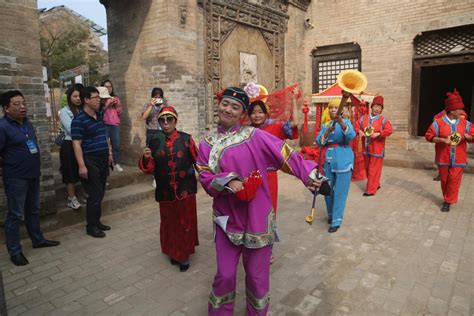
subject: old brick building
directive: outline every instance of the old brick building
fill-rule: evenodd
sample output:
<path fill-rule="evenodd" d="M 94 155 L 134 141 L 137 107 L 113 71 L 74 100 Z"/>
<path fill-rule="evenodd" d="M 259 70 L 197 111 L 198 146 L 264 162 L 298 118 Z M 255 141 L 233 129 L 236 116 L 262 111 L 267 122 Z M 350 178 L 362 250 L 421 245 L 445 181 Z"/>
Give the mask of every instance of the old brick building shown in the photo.
<path fill-rule="evenodd" d="M 242 84 L 251 77 L 273 90 L 295 82 L 300 82 L 306 97 L 330 85 L 340 69 L 355 68 L 362 70 L 368 76 L 368 91 L 383 94 L 386 101 L 385 113 L 393 122 L 395 132 L 388 145 L 397 149 L 432 150 L 421 136 L 433 114 L 442 109 L 442 102 L 445 91 L 457 86 L 464 99 L 468 114 L 473 113 L 474 33 L 474 4 L 471 0 L 441 1 L 315 0 L 178 0 L 174 1 L 156 0 L 129 1 L 123 0 L 98 0 L 106 7 L 108 23 L 110 76 L 125 106 L 122 128 L 122 144 L 127 161 L 135 163 L 144 143 L 145 127 L 140 117 L 144 102 L 149 101 L 151 88 L 161 86 L 171 104 L 175 105 L 180 115 L 179 127 L 198 138 L 214 124 L 215 112 L 214 93 L 222 87 Z M 0 52 L 0 89 L 19 88 L 26 92 L 42 144 L 43 154 L 43 183 L 46 201 L 52 185 L 46 130 L 42 92 L 36 1 L 15 2 L 0 0 L 2 12 Z"/>
<path fill-rule="evenodd" d="M 0 10 L 1 14 L 0 23 L 0 76 L 0 92 L 12 89 L 18 89 L 22 91 L 28 103 L 28 116 L 33 122 L 38 138 L 41 151 L 41 162 L 42 166 L 41 177 L 41 210 L 43 214 L 56 213 L 54 186 L 53 174 L 48 133 L 48 125 L 46 115 L 46 108 L 43 87 L 43 82 L 39 36 L 39 29 L 37 7 L 36 1 L 10 1 L 0 0 Z M 0 180 L 0 219 L 5 211 L 5 204 L 3 185 Z"/>
<path fill-rule="evenodd" d="M 187 1 L 144 0 L 139 4 L 128 1 L 102 1 L 107 10 L 109 42 L 110 77 L 127 108 L 122 128 L 122 143 L 132 160 L 136 159 L 144 142 L 144 125 L 140 118 L 143 104 L 149 100 L 151 89 L 155 86 L 162 87 L 171 104 L 176 106 L 180 116 L 180 128 L 195 135 L 202 135 L 206 128 L 213 126 L 215 106 L 213 98 L 214 93 L 222 87 L 241 84 L 240 54 L 244 53 L 257 60 L 258 81 L 273 89 L 298 80 L 302 83 L 305 79 L 295 65 L 297 59 L 309 59 L 308 54 L 303 55 L 305 29 L 304 21 L 310 1 Z"/>
<path fill-rule="evenodd" d="M 181 115 L 180 127 L 193 134 L 200 135 L 213 124 L 214 112 L 213 94 L 222 87 L 242 84 L 240 78 L 242 67 L 239 63 L 239 54 L 255 55 L 258 80 L 272 90 L 299 81 L 307 96 L 328 86 L 341 69 L 358 68 L 367 75 L 369 82 L 368 91 L 384 94 L 386 101 L 385 113 L 395 125 L 395 133 L 388 145 L 400 149 L 431 149 L 420 137 L 434 113 L 442 109 L 442 100 L 447 89 L 459 88 L 470 114 L 473 100 L 472 96 L 474 52 L 473 44 L 474 6 L 473 1 L 371 1 L 367 0 L 329 1 L 240 0 L 236 1 L 209 0 L 205 1 L 183 0 L 176 1 L 146 0 L 138 4 L 123 0 L 113 1 L 101 0 L 107 9 L 108 18 L 110 66 L 111 76 L 127 105 L 127 119 L 124 130 L 124 146 L 133 150 L 133 155 L 138 155 L 140 146 L 143 142 L 144 128 L 139 116 L 153 86 L 161 86 Z"/>
<path fill-rule="evenodd" d="M 317 91 L 317 80 L 324 70 L 318 73 L 317 64 L 326 60 L 338 61 L 358 59 L 360 69 L 367 75 L 369 83 L 368 90 L 384 95 L 386 103 L 385 112 L 394 125 L 395 132 L 388 145 L 400 149 L 431 150 L 431 144 L 427 144 L 422 137 L 432 119 L 433 115 L 443 109 L 443 100 L 447 90 L 456 87 L 460 90 L 471 119 L 473 114 L 474 96 L 474 2 L 470 1 L 349 1 L 312 1 L 308 14 L 314 27 L 308 31 L 305 40 L 304 56 L 313 55 L 305 58 L 299 69 L 314 70 L 305 72 L 304 83 L 306 91 Z M 330 51 L 345 43 L 346 57 L 340 49 L 341 58 L 335 54 L 325 55 L 325 51 Z M 358 46 L 358 53 L 352 49 Z"/>
<path fill-rule="evenodd" d="M 61 5 L 62 6 L 55 6 L 49 9 L 39 9 L 40 29 L 40 34 L 50 40 L 59 38 L 66 32 L 80 28 L 83 28 L 89 31 L 90 34 L 86 42 L 78 44 L 84 47 L 86 58 L 89 59 L 91 55 L 98 54 L 102 55 L 107 52 L 103 48 L 103 44 L 100 39 L 100 36 L 106 35 L 106 30 L 92 21 L 91 21 L 65 6 Z"/>

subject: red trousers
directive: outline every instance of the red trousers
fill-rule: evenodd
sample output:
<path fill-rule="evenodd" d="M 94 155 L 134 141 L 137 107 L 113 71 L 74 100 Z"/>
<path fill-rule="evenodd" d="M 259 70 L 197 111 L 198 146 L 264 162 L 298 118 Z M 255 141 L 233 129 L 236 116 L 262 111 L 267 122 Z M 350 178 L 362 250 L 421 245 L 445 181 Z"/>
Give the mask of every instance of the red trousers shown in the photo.
<path fill-rule="evenodd" d="M 383 163 L 383 158 L 376 157 L 367 155 L 364 155 L 364 159 L 366 172 L 367 176 L 367 183 L 365 192 L 371 194 L 375 194 L 380 186 L 380 180 L 382 171 Z"/>
<path fill-rule="evenodd" d="M 438 166 L 439 173 L 441 182 L 441 187 L 443 195 L 444 201 L 450 204 L 457 203 L 458 199 L 458 194 L 461 183 L 463 172 L 463 167 Z"/>
<path fill-rule="evenodd" d="M 270 192 L 272 201 L 272 205 L 275 212 L 275 217 L 277 213 L 278 189 L 278 180 L 277 171 L 268 171 L 267 176 L 268 174 L 268 178 L 269 188 Z"/>
<path fill-rule="evenodd" d="M 364 180 L 367 178 L 364 157 L 362 154 L 356 154 L 355 152 L 354 157 L 355 155 L 354 164 L 354 168 L 352 174 L 352 181 L 359 181 Z"/>

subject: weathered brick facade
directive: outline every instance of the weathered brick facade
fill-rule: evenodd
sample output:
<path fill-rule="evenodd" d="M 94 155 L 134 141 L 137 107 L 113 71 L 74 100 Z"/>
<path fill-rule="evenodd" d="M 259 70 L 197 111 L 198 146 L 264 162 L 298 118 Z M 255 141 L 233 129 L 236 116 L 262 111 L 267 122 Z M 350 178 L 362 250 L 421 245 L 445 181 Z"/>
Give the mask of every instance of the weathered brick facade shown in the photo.
<path fill-rule="evenodd" d="M 307 97 L 312 91 L 313 78 L 311 53 L 316 47 L 348 43 L 356 43 L 360 46 L 362 70 L 367 76 L 369 81 L 368 91 L 383 94 L 386 101 L 385 113 L 391 120 L 396 130 L 387 146 L 402 149 L 431 149 L 431 145 L 409 132 L 413 120 L 412 89 L 412 75 L 414 48 L 413 39 L 422 32 L 470 24 L 474 22 L 474 4 L 470 1 L 365 1 L 357 0 L 343 1 L 280 1 L 262 1 L 252 0 L 247 3 L 257 6 L 281 8 L 288 19 L 284 37 L 284 70 L 283 85 L 300 82 Z M 149 98 L 149 92 L 153 86 L 162 86 L 172 104 L 176 105 L 181 115 L 181 128 L 196 135 L 202 135 L 202 131 L 212 123 L 210 108 L 213 104 L 209 93 L 215 89 L 215 83 L 205 77 L 206 72 L 213 71 L 203 63 L 208 53 L 206 46 L 206 22 L 204 5 L 212 2 L 185 0 L 168 2 L 157 0 L 149 0 L 139 4 L 129 4 L 125 1 L 103 1 L 108 8 L 108 20 L 111 75 L 128 106 L 127 118 L 123 128 L 124 148 L 131 148 L 138 154 L 137 145 L 143 144 L 144 127 L 139 117 L 143 103 Z M 217 56 L 215 61 L 223 66 L 225 56 Z M 232 2 L 215 0 L 215 4 Z M 310 20 L 312 27 L 304 23 L 306 19 Z M 222 25 L 231 31 L 233 26 Z"/>
<path fill-rule="evenodd" d="M 37 0 L 9 1 L 0 0 L 0 11 L 2 15 L 0 19 L 0 72 L 0 92 L 12 89 L 18 89 L 22 91 L 28 104 L 28 116 L 33 122 L 39 142 L 41 153 L 41 202 L 43 215 L 56 212 L 53 174 L 48 136 L 48 128 L 43 87 L 37 7 Z M 6 204 L 2 187 L 0 191 L 0 216 L 3 220 Z"/>
<path fill-rule="evenodd" d="M 306 70 L 304 83 L 305 91 L 311 91 L 312 79 L 310 54 L 315 47 L 352 42 L 357 42 L 361 46 L 362 59 L 362 70 L 367 76 L 369 84 L 367 90 L 371 92 L 378 92 L 385 97 L 385 114 L 393 122 L 395 133 L 386 145 L 403 149 L 410 148 L 417 149 L 430 148 L 431 146 L 419 137 L 409 135 L 409 126 L 411 122 L 412 71 L 414 50 L 413 39 L 421 32 L 470 24 L 474 24 L 474 3 L 468 0 L 462 1 L 430 1 L 426 0 L 412 1 L 372 1 L 366 0 L 328 1 L 311 1 L 308 13 L 314 28 L 306 31 L 304 39 L 305 46 L 300 58 L 305 60 L 305 65 L 299 69 Z"/>
<path fill-rule="evenodd" d="M 123 149 L 128 153 L 124 157 L 135 164 L 145 143 L 145 126 L 141 116 L 143 105 L 150 100 L 150 94 L 153 87 L 161 87 L 165 92 L 165 96 L 171 105 L 175 106 L 179 115 L 178 128 L 194 135 L 200 135 L 206 127 L 206 113 L 205 109 L 206 93 L 206 84 L 204 80 L 204 53 L 202 9 L 198 7 L 196 1 L 168 1 L 162 0 L 134 2 L 122 0 L 104 2 L 107 9 L 109 36 L 109 48 L 110 78 L 125 107 L 121 129 Z"/>
<path fill-rule="evenodd" d="M 180 116 L 179 128 L 194 135 L 198 139 L 213 123 L 213 109 L 214 105 L 212 93 L 216 91 L 216 83 L 207 79 L 220 74 L 225 82 L 224 74 L 214 73 L 218 67 L 215 63 L 222 65 L 226 62 L 224 52 L 213 61 L 209 61 L 209 53 L 215 43 L 208 47 L 209 32 L 217 36 L 206 21 L 206 1 L 183 0 L 177 1 L 151 0 L 143 1 L 138 4 L 123 0 L 113 1 L 101 0 L 107 10 L 109 37 L 109 49 L 110 77 L 126 108 L 122 125 L 122 147 L 127 152 L 126 159 L 134 162 L 141 153 L 141 148 L 144 144 L 145 126 L 140 117 L 144 103 L 149 100 L 151 89 L 156 86 L 163 88 L 170 104 L 175 105 Z M 283 5 L 289 18 L 288 33 L 284 37 L 290 44 L 282 60 L 288 59 L 292 62 L 285 64 L 278 64 L 275 71 L 282 68 L 288 72 L 288 77 L 280 77 L 279 85 L 305 80 L 305 72 L 301 70 L 305 64 L 301 57 L 304 46 L 304 24 L 305 10 L 290 4 Z M 278 4 L 268 3 L 268 1 L 248 1 L 247 11 L 250 6 L 280 8 Z M 276 52 L 283 51 L 283 47 L 274 46 Z M 226 30 L 220 29 L 218 35 L 222 36 Z M 231 32 L 233 25 L 224 24 Z M 285 22 L 277 27 L 287 28 Z M 248 29 L 248 24 L 238 24 Z M 241 28 L 242 34 L 250 34 Z M 249 40 L 242 38 L 237 40 L 244 42 Z M 269 14 L 276 13 L 270 9 Z M 294 1 L 306 3 L 308 1 Z"/>
<path fill-rule="evenodd" d="M 263 75 L 274 74 L 272 89 L 296 82 L 301 84 L 305 97 L 309 98 L 313 85 L 312 52 L 317 47 L 356 42 L 360 46 L 362 71 L 367 75 L 369 83 L 367 90 L 385 95 L 385 113 L 394 125 L 395 132 L 387 146 L 400 149 L 431 150 L 431 146 L 413 133 L 413 98 L 413 74 L 414 38 L 422 32 L 474 24 L 474 4 L 471 0 L 441 1 L 391 1 L 349 0 L 345 1 L 275 0 L 239 0 L 233 1 L 211 0 L 145 0 L 137 2 L 122 0 L 96 0 L 102 2 L 107 10 L 109 42 L 110 77 L 125 107 L 121 131 L 123 158 L 130 163 L 135 163 L 145 142 L 145 127 L 141 115 L 143 106 L 150 98 L 151 89 L 158 86 L 164 89 L 166 98 L 176 107 L 180 116 L 178 127 L 199 139 L 213 124 L 214 92 L 228 78 L 221 73 L 231 46 L 224 41 L 236 29 L 242 38 L 260 31 L 264 40 L 257 45 L 247 45 L 246 51 L 267 45 L 273 57 L 273 70 Z M 0 0 L 1 17 L 0 25 L 0 91 L 16 88 L 23 91 L 29 104 L 29 113 L 38 134 L 42 155 L 42 213 L 56 212 L 52 164 L 48 139 L 48 130 L 41 72 L 37 2 L 33 0 L 10 1 Z M 0 213 L 5 211 L 4 190 L 0 190 Z M 250 39 L 233 37 L 232 41 L 245 41 Z"/>

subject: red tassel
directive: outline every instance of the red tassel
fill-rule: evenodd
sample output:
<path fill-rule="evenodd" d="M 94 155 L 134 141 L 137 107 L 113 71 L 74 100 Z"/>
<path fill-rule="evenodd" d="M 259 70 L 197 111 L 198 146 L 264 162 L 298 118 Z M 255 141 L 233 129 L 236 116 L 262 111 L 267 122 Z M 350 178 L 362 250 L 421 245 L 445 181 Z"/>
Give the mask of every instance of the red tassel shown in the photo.
<path fill-rule="evenodd" d="M 138 162 L 138 166 L 141 171 L 146 174 L 152 174 L 154 171 L 154 161 L 153 157 L 149 157 L 147 160 L 146 165 L 143 165 L 143 157 L 141 157 Z"/>
<path fill-rule="evenodd" d="M 303 133 L 307 133 L 308 129 L 308 114 L 309 110 L 308 106 L 308 102 L 309 101 L 305 100 L 303 106 L 302 111 L 304 114 L 304 120 L 303 129 Z"/>
<path fill-rule="evenodd" d="M 248 202 L 255 198 L 257 190 L 261 186 L 262 182 L 262 177 L 259 171 L 257 169 L 256 171 L 252 171 L 248 177 L 243 182 L 243 189 L 235 193 L 236 197 L 240 200 Z"/>

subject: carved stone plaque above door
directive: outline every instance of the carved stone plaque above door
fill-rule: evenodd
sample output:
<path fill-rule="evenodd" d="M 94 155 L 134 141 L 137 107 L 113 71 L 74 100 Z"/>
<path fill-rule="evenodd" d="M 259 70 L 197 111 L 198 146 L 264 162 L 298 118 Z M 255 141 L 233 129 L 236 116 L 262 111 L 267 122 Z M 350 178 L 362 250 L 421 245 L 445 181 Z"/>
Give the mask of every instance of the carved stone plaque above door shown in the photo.
<path fill-rule="evenodd" d="M 284 41 L 288 18 L 287 12 L 288 6 L 288 1 L 282 0 L 236 0 L 232 1 L 212 0 L 204 0 L 203 4 L 205 17 L 206 35 L 206 73 L 209 90 L 208 96 L 213 96 L 227 84 L 240 85 L 240 57 L 234 59 L 232 54 L 223 52 L 224 43 L 229 40 L 240 42 L 235 45 L 225 44 L 233 48 L 225 48 L 227 52 L 234 48 L 237 57 L 241 53 L 254 54 L 258 56 L 257 75 L 258 79 L 268 85 L 267 89 L 272 90 L 284 87 Z M 259 39 L 254 47 L 248 38 L 263 38 L 262 43 L 267 46 L 262 49 Z M 236 71 L 237 80 L 226 72 Z M 209 110 L 214 111 L 213 101 L 209 100 Z M 238 27 L 238 36 L 229 36 Z M 270 64 L 271 71 L 267 71 Z M 222 73 L 225 69 L 226 74 Z"/>

